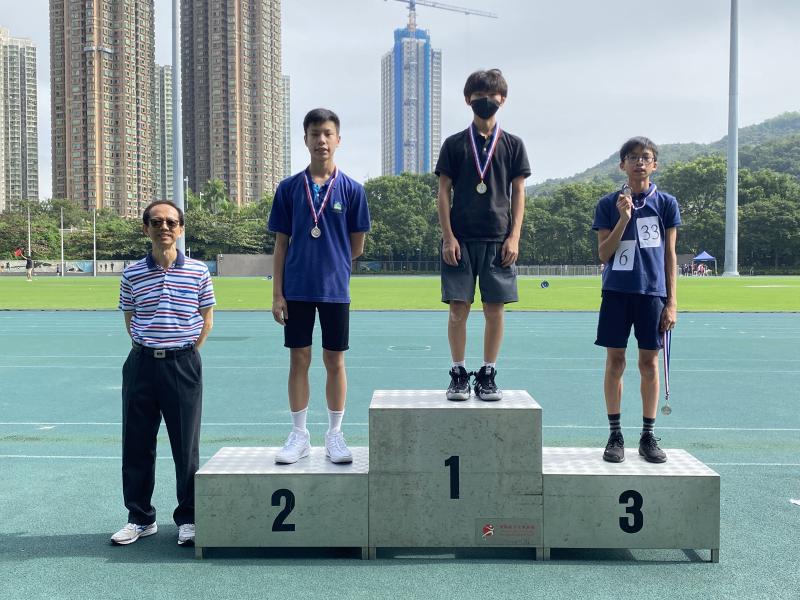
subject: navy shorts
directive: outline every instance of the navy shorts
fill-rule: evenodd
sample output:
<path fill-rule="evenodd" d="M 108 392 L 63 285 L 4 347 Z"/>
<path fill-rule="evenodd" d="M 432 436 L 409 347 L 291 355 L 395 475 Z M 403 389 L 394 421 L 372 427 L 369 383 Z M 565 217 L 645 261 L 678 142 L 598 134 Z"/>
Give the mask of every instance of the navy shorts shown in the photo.
<path fill-rule="evenodd" d="M 596 345 L 611 348 L 626 348 L 632 325 L 639 349 L 657 350 L 662 348 L 663 336 L 659 329 L 662 312 L 666 303 L 664 298 L 650 295 L 616 292 L 605 290 L 602 293 L 602 300 L 598 323 Z"/>
<path fill-rule="evenodd" d="M 334 351 L 346 351 L 349 347 L 349 303 L 309 302 L 287 300 L 288 317 L 284 328 L 285 348 L 302 348 L 311 346 L 316 313 L 318 312 L 322 334 L 322 347 L 327 350 Z"/>
<path fill-rule="evenodd" d="M 482 303 L 508 303 L 518 301 L 516 265 L 501 266 L 502 242 L 459 242 L 461 255 L 458 265 L 450 266 L 441 259 L 441 284 L 442 302 L 461 301 L 473 304 L 477 280 L 479 285 Z"/>

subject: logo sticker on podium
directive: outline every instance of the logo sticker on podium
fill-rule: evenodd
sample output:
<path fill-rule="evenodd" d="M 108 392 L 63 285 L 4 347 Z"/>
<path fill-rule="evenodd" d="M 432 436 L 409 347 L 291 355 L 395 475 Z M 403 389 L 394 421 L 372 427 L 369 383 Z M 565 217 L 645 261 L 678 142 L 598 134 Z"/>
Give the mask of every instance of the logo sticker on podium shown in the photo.
<path fill-rule="evenodd" d="M 476 519 L 476 538 L 478 545 L 525 546 L 535 546 L 537 542 L 537 534 L 541 525 L 535 521 L 524 519 L 498 519 Z"/>

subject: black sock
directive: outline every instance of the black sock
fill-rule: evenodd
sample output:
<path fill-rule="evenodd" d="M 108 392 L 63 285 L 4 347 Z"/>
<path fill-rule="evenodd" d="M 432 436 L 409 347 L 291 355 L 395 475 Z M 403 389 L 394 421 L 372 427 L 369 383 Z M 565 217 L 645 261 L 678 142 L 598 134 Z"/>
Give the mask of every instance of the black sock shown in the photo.
<path fill-rule="evenodd" d="M 648 433 L 653 434 L 654 430 L 654 426 L 656 419 L 652 418 L 643 417 L 643 423 L 642 434 Z"/>
<path fill-rule="evenodd" d="M 608 419 L 611 433 L 621 433 L 621 427 L 620 423 L 621 413 L 615 414 L 608 414 Z"/>

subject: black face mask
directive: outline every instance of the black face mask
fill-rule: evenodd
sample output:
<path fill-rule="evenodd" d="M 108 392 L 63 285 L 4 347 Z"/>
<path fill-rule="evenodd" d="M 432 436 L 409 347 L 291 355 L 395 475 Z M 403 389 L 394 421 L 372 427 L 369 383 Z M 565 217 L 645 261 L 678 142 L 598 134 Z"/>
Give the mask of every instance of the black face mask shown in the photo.
<path fill-rule="evenodd" d="M 501 105 L 489 97 L 482 97 L 471 102 L 470 105 L 474 113 L 479 117 L 483 119 L 488 119 L 495 115 Z"/>

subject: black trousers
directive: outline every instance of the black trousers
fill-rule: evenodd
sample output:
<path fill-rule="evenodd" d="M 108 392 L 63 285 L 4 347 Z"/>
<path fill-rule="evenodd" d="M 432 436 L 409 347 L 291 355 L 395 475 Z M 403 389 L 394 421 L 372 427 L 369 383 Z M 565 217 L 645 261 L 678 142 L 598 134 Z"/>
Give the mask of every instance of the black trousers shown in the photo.
<path fill-rule="evenodd" d="M 176 475 L 178 505 L 173 514 L 176 525 L 194 523 L 194 476 L 199 467 L 199 440 L 202 405 L 202 366 L 199 352 L 194 348 L 177 351 L 166 351 L 164 358 L 156 358 L 152 349 L 133 347 L 123 367 L 122 398 L 122 474 L 124 503 L 129 512 L 128 521 L 139 525 L 148 525 L 156 521 L 156 511 L 151 502 L 155 481 L 157 435 L 163 415 L 169 437 Z"/>

